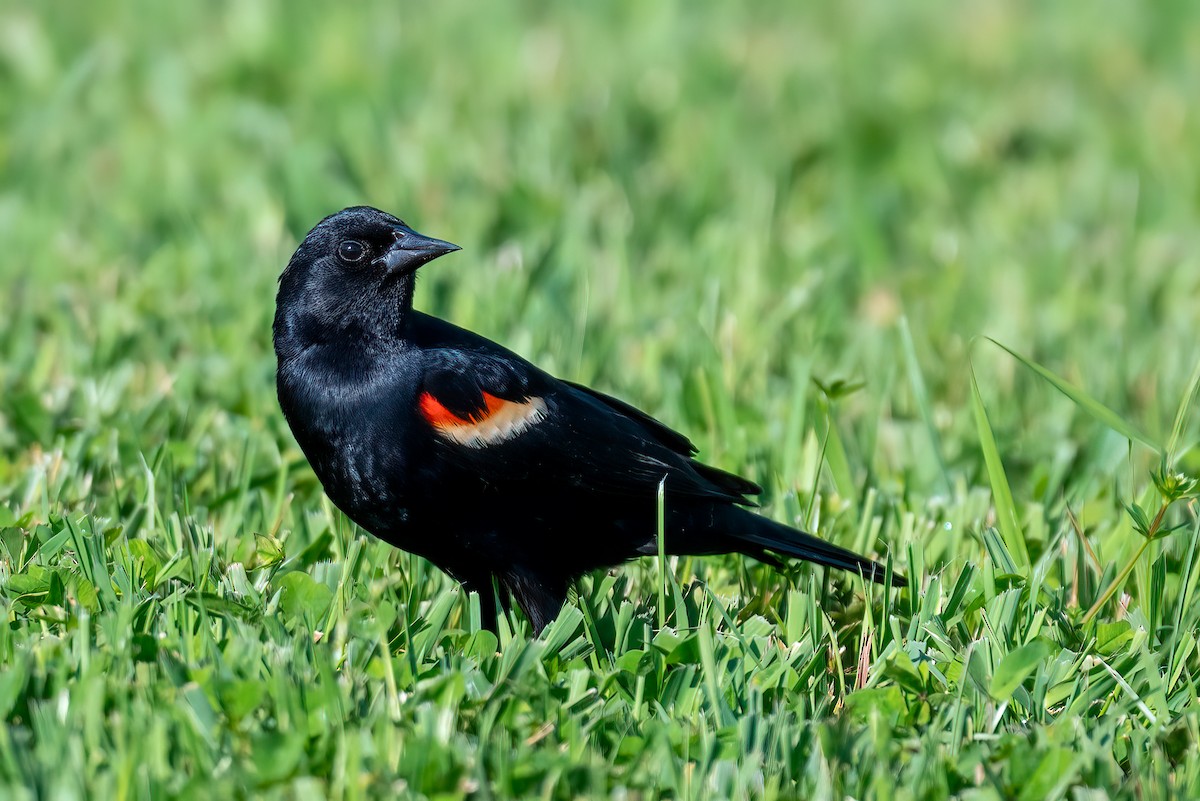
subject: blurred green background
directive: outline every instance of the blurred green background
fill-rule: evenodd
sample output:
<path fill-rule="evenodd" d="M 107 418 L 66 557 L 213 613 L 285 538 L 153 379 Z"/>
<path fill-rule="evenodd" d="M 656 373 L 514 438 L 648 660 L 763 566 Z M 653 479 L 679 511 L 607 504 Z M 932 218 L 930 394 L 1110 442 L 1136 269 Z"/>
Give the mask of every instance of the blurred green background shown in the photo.
<path fill-rule="evenodd" d="M 1196 790 L 1194 515 L 1170 502 L 1162 520 L 1184 530 L 1143 552 L 1127 503 L 1159 509 L 1150 474 L 1161 456 L 1113 431 L 979 335 L 991 336 L 1084 390 L 1157 445 L 1171 443 L 1168 468 L 1196 473 L 1196 426 L 1186 409 L 1200 317 L 1200 6 L 1189 2 L 717 3 L 510 4 L 27 2 L 0 3 L 0 496 L 0 661 L 0 782 L 24 797 L 158 797 L 219 792 L 301 797 L 669 794 L 679 797 L 1085 798 Z M 559 375 L 620 395 L 691 435 L 708 460 L 764 483 L 766 511 L 853 547 L 890 555 L 921 591 L 888 600 L 849 577 L 782 576 L 734 558 L 673 563 L 669 610 L 658 609 L 659 574 L 651 561 L 587 583 L 543 641 L 473 631 L 468 602 L 437 571 L 356 534 L 323 498 L 276 408 L 270 330 L 276 277 L 299 239 L 320 217 L 354 203 L 376 205 L 465 250 L 423 271 L 417 306 L 498 340 Z M 998 521 L 971 392 L 972 364 L 1031 559 L 1009 577 L 987 532 Z M 1136 567 L 1111 601 L 1102 596 L 1127 563 Z"/>

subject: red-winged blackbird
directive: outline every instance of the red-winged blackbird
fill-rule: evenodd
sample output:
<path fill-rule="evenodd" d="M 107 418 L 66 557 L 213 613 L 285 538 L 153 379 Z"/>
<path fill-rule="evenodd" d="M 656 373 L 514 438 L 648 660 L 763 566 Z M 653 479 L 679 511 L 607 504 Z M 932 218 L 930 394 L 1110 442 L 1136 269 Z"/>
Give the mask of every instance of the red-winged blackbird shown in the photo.
<path fill-rule="evenodd" d="M 309 232 L 281 275 L 274 326 L 279 401 L 293 432 L 332 501 L 360 526 L 397 547 L 425 557 L 481 596 L 488 625 L 495 627 L 496 597 L 506 609 L 515 600 L 538 632 L 560 611 L 572 581 L 586 572 L 657 552 L 658 492 L 665 480 L 665 542 L 668 553 L 698 555 L 738 552 L 778 565 L 770 552 L 855 572 L 885 584 L 885 568 L 871 560 L 743 509 L 762 489 L 755 483 L 692 459 L 696 449 L 687 438 L 623 401 L 550 375 L 492 341 L 412 309 L 416 268 L 459 247 L 418 234 L 398 218 L 372 208 L 355 206 L 325 218 Z M 905 578 L 893 574 L 891 584 L 905 587 Z"/>

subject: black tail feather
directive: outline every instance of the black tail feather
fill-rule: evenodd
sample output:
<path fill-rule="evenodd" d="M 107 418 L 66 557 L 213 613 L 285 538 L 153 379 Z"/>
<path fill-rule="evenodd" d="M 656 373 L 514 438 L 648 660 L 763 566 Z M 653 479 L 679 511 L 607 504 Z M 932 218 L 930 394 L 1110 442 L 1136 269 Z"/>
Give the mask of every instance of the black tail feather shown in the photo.
<path fill-rule="evenodd" d="M 728 532 L 731 537 L 752 546 L 742 549 L 751 556 L 761 549 L 862 575 L 878 584 L 887 584 L 886 568 L 875 561 L 801 531 L 754 514 L 744 512 L 738 516 L 737 525 Z M 891 576 L 891 587 L 907 587 L 907 578 L 894 572 Z"/>

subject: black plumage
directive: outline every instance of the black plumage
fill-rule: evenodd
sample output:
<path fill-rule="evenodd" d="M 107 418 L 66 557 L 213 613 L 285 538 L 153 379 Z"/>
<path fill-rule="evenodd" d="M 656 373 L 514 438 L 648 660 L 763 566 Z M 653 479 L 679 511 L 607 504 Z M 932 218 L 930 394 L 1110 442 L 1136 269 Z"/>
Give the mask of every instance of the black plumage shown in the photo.
<path fill-rule="evenodd" d="M 773 553 L 856 572 L 883 584 L 885 569 L 871 560 L 746 510 L 761 489 L 751 481 L 695 461 L 696 449 L 687 438 L 623 401 L 550 375 L 496 343 L 412 308 L 416 268 L 458 247 L 418 234 L 393 215 L 357 206 L 327 217 L 309 232 L 281 275 L 274 326 L 279 401 L 295 436 L 332 501 L 363 528 L 395 546 L 425 557 L 482 596 L 490 625 L 495 619 L 493 580 L 503 606 L 516 602 L 538 631 L 559 612 L 572 581 L 586 572 L 655 552 L 658 486 L 665 480 L 665 541 L 668 553 L 696 555 L 737 552 L 774 562 Z M 904 587 L 905 579 L 893 574 L 892 584 Z"/>

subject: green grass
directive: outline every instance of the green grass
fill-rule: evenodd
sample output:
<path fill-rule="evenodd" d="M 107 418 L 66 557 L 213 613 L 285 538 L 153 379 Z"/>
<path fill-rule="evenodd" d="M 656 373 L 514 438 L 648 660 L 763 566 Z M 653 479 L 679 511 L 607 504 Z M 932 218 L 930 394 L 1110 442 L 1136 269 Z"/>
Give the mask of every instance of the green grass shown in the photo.
<path fill-rule="evenodd" d="M 15 798 L 709 797 L 839 799 L 1136 799 L 1200 796 L 1198 517 L 1184 476 L 1200 473 L 1194 394 L 1200 300 L 1200 5 L 1183 2 L 786 3 L 438 4 L 27 2 L 0 4 L 0 614 L 0 797 Z M 915 586 L 895 594 L 801 566 L 785 576 L 738 557 L 641 562 L 585 580 L 560 618 L 537 640 L 519 619 L 497 639 L 478 629 L 478 608 L 436 569 L 359 533 L 328 504 L 274 402 L 270 328 L 276 276 L 302 233 L 322 215 L 354 202 L 376 204 L 465 249 L 426 270 L 417 304 L 506 343 L 552 371 L 632 400 L 693 437 L 708 460 L 765 484 L 765 513 L 810 527 L 836 543 L 890 557 Z"/>

